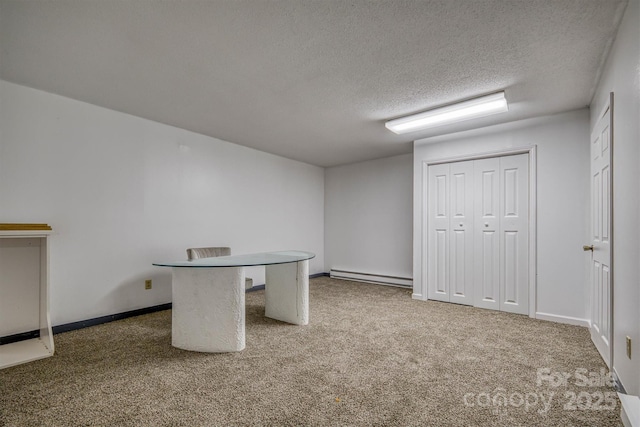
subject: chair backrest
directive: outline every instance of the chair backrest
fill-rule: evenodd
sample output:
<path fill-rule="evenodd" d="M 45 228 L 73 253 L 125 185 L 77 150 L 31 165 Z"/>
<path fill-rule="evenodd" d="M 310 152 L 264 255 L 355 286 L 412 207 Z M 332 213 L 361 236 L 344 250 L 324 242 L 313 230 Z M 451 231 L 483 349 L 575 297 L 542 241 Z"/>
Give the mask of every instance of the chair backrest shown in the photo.
<path fill-rule="evenodd" d="M 203 248 L 187 248 L 187 254 L 188 260 L 203 258 L 223 256 L 231 255 L 231 251 L 230 247 L 205 247 Z"/>

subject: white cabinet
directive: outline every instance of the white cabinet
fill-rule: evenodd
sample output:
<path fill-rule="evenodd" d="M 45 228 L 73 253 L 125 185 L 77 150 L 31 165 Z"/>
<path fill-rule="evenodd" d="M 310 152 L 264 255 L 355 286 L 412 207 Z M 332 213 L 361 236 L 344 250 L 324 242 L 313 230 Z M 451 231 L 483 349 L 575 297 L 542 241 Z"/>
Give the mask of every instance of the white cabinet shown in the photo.
<path fill-rule="evenodd" d="M 0 337 L 5 338 L 35 331 L 39 333 L 38 337 L 0 345 L 0 369 L 51 356 L 54 352 L 54 343 L 49 313 L 48 238 L 52 232 L 50 227 L 44 224 L 0 224 Z"/>
<path fill-rule="evenodd" d="M 529 166 L 527 153 L 507 156 L 432 165 L 428 166 L 427 223 L 427 286 L 429 299 L 451 302 L 498 310 L 524 314 L 528 314 L 529 280 Z"/>

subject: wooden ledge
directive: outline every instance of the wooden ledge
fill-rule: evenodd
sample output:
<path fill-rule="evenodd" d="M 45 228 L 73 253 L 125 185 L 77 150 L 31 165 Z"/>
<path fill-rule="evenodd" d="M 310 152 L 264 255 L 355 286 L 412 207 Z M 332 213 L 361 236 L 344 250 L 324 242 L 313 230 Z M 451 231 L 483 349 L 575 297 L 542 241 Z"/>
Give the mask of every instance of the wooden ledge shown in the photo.
<path fill-rule="evenodd" d="M 0 231 L 50 231 L 53 229 L 47 224 L 20 223 L 0 223 Z"/>

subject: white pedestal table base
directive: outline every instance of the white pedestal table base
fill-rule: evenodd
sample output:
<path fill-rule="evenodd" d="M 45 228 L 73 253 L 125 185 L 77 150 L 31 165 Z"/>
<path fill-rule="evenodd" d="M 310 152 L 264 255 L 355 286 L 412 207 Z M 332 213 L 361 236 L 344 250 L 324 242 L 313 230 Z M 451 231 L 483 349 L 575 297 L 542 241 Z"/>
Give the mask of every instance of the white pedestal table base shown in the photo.
<path fill-rule="evenodd" d="M 240 351 L 245 348 L 245 274 L 243 267 L 187 268 L 173 267 L 172 292 L 173 297 L 172 320 L 172 346 L 182 349 L 203 352 L 229 352 Z M 307 325 L 309 321 L 309 295 L 308 260 L 266 266 L 265 307 L 266 317 L 298 325 Z"/>
<path fill-rule="evenodd" d="M 174 268 L 172 291 L 173 298 L 172 311 L 172 345 L 181 349 L 204 352 L 227 352 L 240 351 L 245 348 L 245 280 L 244 267 L 206 268 Z"/>
<path fill-rule="evenodd" d="M 309 321 L 309 273 L 308 260 L 283 264 L 266 265 L 266 272 L 265 301 L 265 316 L 271 318 L 285 322 L 300 325 L 307 325 Z"/>

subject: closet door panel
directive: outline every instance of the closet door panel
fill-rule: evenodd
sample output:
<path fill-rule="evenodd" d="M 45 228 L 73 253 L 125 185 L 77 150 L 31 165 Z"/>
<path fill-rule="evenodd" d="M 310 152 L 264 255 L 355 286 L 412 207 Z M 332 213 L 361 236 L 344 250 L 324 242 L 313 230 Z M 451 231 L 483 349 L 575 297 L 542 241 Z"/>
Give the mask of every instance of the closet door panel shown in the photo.
<path fill-rule="evenodd" d="M 450 249 L 449 253 L 450 261 L 450 278 L 449 282 L 450 288 L 450 301 L 461 304 L 473 305 L 473 263 L 474 257 L 473 234 L 474 197 L 473 174 L 473 161 L 450 163 L 450 223 L 449 227 L 450 233 Z"/>
<path fill-rule="evenodd" d="M 528 264 L 528 245 L 529 197 L 528 192 L 529 182 L 528 155 L 523 154 L 519 155 L 500 157 L 500 257 L 501 261 L 500 278 L 500 310 L 510 312 L 522 314 L 528 314 L 529 277 Z"/>
<path fill-rule="evenodd" d="M 500 217 L 499 213 L 500 205 L 500 165 L 499 158 L 491 158 L 474 161 L 475 206 L 474 211 L 474 275 L 475 279 L 474 302 L 475 307 L 499 310 L 500 306 L 500 248 L 499 229 Z"/>
<path fill-rule="evenodd" d="M 427 199 L 428 203 L 427 258 L 427 290 L 429 299 L 444 301 L 450 301 L 449 253 L 450 239 L 450 164 L 428 166 L 428 189 Z"/>

